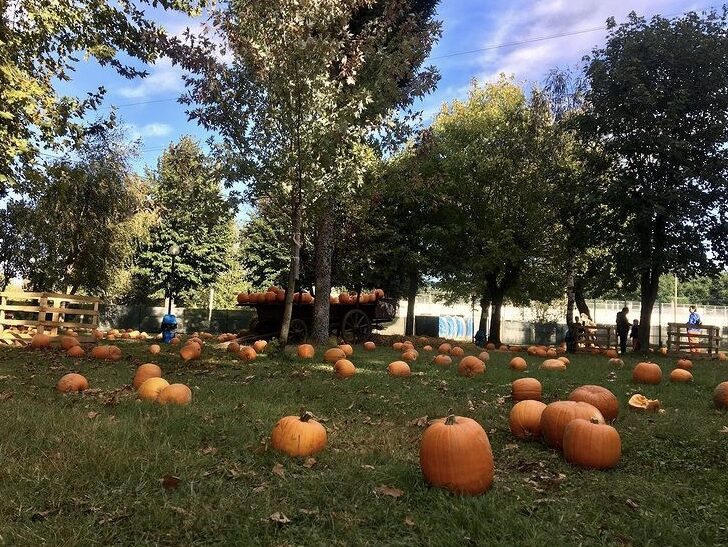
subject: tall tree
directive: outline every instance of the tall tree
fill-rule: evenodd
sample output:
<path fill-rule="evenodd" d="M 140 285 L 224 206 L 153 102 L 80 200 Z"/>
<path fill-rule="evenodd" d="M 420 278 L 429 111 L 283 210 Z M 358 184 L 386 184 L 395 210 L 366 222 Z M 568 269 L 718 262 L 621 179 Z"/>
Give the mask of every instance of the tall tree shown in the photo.
<path fill-rule="evenodd" d="M 721 12 L 711 11 L 703 16 L 693 13 L 674 19 L 655 17 L 648 21 L 632 13 L 626 23 L 617 26 L 613 20 L 608 21 L 610 32 L 605 46 L 594 51 L 585 68 L 590 87 L 586 97 L 589 108 L 581 118 L 581 131 L 589 146 L 599 146 L 608 155 L 608 184 L 604 189 L 604 222 L 610 226 L 615 245 L 613 259 L 618 276 L 627 283 L 639 284 L 641 305 L 640 340 L 642 347 L 648 347 L 652 310 L 657 296 L 660 276 L 669 272 L 684 278 L 717 274 L 728 259 L 728 153 L 728 45 L 728 7 Z"/>

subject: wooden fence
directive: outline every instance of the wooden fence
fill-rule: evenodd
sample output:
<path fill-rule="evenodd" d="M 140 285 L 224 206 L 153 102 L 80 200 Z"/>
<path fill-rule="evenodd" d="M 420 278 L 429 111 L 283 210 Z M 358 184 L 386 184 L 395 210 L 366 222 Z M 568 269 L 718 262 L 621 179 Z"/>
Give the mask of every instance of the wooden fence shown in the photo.
<path fill-rule="evenodd" d="M 57 335 L 59 327 L 74 329 L 92 329 L 98 327 L 99 317 L 99 307 L 100 299 L 91 297 L 45 292 L 34 293 L 18 292 L 0 292 L 0 334 L 9 326 L 35 328 L 39 332 L 46 332 L 53 336 Z"/>
<path fill-rule="evenodd" d="M 720 327 L 710 325 L 690 326 L 684 323 L 668 323 L 668 335 L 667 348 L 668 352 L 689 354 L 692 357 L 717 358 L 721 339 L 720 334 Z M 696 331 L 692 333 L 688 333 L 688 329 Z"/>
<path fill-rule="evenodd" d="M 576 331 L 577 350 L 590 351 L 595 348 L 606 349 L 617 347 L 616 329 L 614 325 L 605 325 L 574 325 L 572 328 Z"/>

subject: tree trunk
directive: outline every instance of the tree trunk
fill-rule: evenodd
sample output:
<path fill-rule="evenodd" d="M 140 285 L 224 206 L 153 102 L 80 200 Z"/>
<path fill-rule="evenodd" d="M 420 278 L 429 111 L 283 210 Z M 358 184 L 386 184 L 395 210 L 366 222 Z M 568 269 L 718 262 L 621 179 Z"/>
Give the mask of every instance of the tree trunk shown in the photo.
<path fill-rule="evenodd" d="M 501 344 L 500 332 L 501 328 L 501 312 L 503 301 L 503 295 L 499 294 L 492 298 L 492 304 L 490 328 L 487 342 L 495 344 L 498 348 Z"/>
<path fill-rule="evenodd" d="M 574 294 L 575 298 L 575 303 L 578 311 L 580 315 L 583 314 L 587 316 L 591 321 L 592 318 L 589 307 L 584 296 L 583 290 L 577 281 L 575 284 L 575 290 Z"/>
<path fill-rule="evenodd" d="M 648 350 L 650 346 L 651 316 L 657 297 L 659 285 L 659 275 L 653 270 L 647 270 L 641 274 L 641 307 L 639 333 L 640 348 L 644 351 Z"/>
<path fill-rule="evenodd" d="M 334 217 L 331 213 L 333 208 L 328 208 L 328 212 L 324 209 L 321 213 L 316 226 L 317 230 L 315 242 L 315 295 L 311 339 L 314 344 L 324 344 L 329 336 L 330 311 L 329 300 L 331 289 L 333 240 Z"/>
<path fill-rule="evenodd" d="M 575 261 L 573 257 L 569 257 L 567 269 L 567 299 L 566 320 L 567 326 L 570 330 L 574 323 L 575 292 Z"/>
<path fill-rule="evenodd" d="M 405 335 L 415 335 L 415 305 L 418 288 L 419 275 L 416 270 L 410 271 L 408 276 L 407 311 L 405 326 Z"/>
<path fill-rule="evenodd" d="M 298 276 L 301 239 L 301 235 L 302 215 L 300 205 L 294 205 L 292 217 L 292 226 L 291 249 L 290 265 L 285 299 L 284 304 L 284 309 L 279 340 L 283 348 L 288 342 L 288 337 L 292 313 L 292 309 L 296 280 Z"/>
<path fill-rule="evenodd" d="M 490 308 L 491 304 L 490 300 L 485 297 L 480 299 L 481 312 L 479 326 L 478 330 L 482 330 L 485 334 L 488 328 L 488 316 L 490 312 Z"/>

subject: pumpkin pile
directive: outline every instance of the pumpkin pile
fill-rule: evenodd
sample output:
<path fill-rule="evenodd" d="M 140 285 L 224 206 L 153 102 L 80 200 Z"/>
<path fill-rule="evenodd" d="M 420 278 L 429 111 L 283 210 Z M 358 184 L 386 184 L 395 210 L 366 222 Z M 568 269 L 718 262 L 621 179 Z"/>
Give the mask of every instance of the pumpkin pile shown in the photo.
<path fill-rule="evenodd" d="M 239 305 L 266 303 L 284 303 L 286 295 L 286 290 L 275 286 L 271 286 L 264 292 L 242 292 L 238 294 L 236 300 Z M 384 297 L 384 291 L 381 289 L 376 289 L 370 292 L 363 292 L 358 294 L 355 292 L 346 291 L 336 295 L 330 295 L 329 300 L 330 304 L 356 304 L 358 299 L 358 303 L 363 304 L 373 303 Z M 312 294 L 306 291 L 300 291 L 293 294 L 293 302 L 297 304 L 308 305 L 312 305 L 315 300 Z"/>
<path fill-rule="evenodd" d="M 137 369 L 132 382 L 133 387 L 137 390 L 137 396 L 140 400 L 162 404 L 187 405 L 191 403 L 192 397 L 192 393 L 189 387 L 182 383 L 171 384 L 162 377 L 162 370 L 158 365 L 151 363 L 147 363 L 139 366 Z"/>

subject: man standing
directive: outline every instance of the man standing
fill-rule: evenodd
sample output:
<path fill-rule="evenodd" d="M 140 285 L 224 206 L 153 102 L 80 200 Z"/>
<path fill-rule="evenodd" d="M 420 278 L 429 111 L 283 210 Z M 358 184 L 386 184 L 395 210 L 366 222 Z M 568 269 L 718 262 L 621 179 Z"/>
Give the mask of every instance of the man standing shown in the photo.
<path fill-rule="evenodd" d="M 627 317 L 629 310 L 626 306 L 621 311 L 617 313 L 616 320 L 616 329 L 620 347 L 620 354 L 626 354 L 627 340 L 629 333 L 630 323 Z"/>
<path fill-rule="evenodd" d="M 689 308 L 690 312 L 687 324 L 688 342 L 690 346 L 690 351 L 695 354 L 700 350 L 696 347 L 699 343 L 700 339 L 697 335 L 700 335 L 700 326 L 702 322 L 695 305 L 691 305 Z"/>

